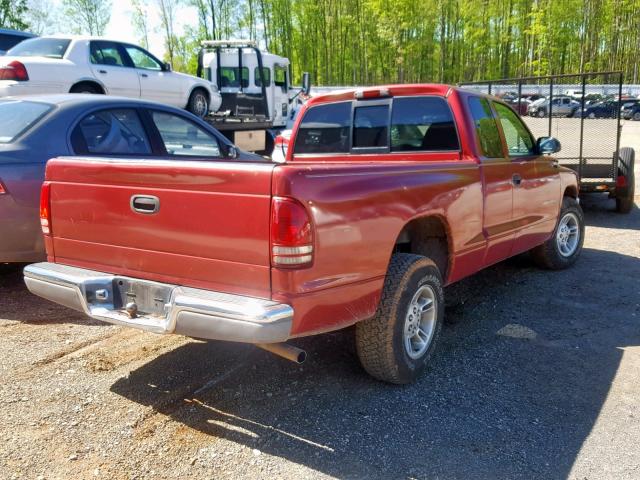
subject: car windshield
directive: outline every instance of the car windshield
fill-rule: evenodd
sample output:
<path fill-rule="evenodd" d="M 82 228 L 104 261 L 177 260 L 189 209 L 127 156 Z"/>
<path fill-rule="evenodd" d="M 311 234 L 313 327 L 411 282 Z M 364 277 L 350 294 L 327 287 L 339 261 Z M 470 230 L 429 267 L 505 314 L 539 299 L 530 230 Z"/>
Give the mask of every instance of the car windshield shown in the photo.
<path fill-rule="evenodd" d="M 7 56 L 36 56 L 52 58 L 62 58 L 66 52 L 71 40 L 70 39 L 56 38 L 34 38 L 21 42 L 6 53 Z"/>
<path fill-rule="evenodd" d="M 12 143 L 16 138 L 31 128 L 48 112 L 53 108 L 53 105 L 28 101 L 18 100 L 13 101 L 0 101 L 0 144 Z"/>

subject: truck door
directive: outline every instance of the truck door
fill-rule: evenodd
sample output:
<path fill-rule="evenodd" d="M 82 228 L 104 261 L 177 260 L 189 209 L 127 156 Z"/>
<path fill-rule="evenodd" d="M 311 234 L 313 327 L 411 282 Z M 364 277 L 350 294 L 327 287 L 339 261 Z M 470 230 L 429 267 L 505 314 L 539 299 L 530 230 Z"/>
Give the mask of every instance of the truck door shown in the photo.
<path fill-rule="evenodd" d="M 554 230 L 560 207 L 560 178 L 556 160 L 537 153 L 535 141 L 528 129 L 514 111 L 505 105 L 497 102 L 492 102 L 498 118 L 512 167 L 514 184 L 513 191 L 513 217 L 518 229 L 514 241 L 513 254 L 524 252 L 544 242 Z"/>
<path fill-rule="evenodd" d="M 272 116 L 274 126 L 285 126 L 286 124 L 288 112 L 288 92 L 289 88 L 288 71 L 288 67 L 276 64 L 274 67 L 274 78 L 273 99 Z"/>
<path fill-rule="evenodd" d="M 487 242 L 484 262 L 486 265 L 498 262 L 510 256 L 515 234 L 515 226 L 513 220 L 513 176 L 511 162 L 505 153 L 497 123 L 488 100 L 484 98 L 472 96 L 469 100 L 469 105 L 479 143 L 480 156 L 484 193 L 483 231 Z"/>

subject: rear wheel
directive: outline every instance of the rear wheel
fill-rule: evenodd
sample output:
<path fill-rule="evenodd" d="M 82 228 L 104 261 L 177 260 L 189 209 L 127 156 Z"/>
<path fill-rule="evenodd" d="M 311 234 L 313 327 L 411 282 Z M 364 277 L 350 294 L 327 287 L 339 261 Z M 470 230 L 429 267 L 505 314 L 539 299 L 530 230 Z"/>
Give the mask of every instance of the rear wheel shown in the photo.
<path fill-rule="evenodd" d="M 619 157 L 620 166 L 618 174 L 624 176 L 627 185 L 625 190 L 618 196 L 618 192 L 616 192 L 616 211 L 620 213 L 630 213 L 634 205 L 635 185 L 634 162 L 635 164 L 635 151 L 631 148 L 626 147 L 620 149 Z"/>
<path fill-rule="evenodd" d="M 578 258 L 581 252 L 584 240 L 584 218 L 582 210 L 576 199 L 569 197 L 564 197 L 557 225 L 551 238 L 531 251 L 533 258 L 537 264 L 545 268 L 556 270 L 567 268 L 573 264 Z"/>
<path fill-rule="evenodd" d="M 444 307 L 444 298 L 440 273 L 435 263 L 426 257 L 411 254 L 399 253 L 392 256 L 386 277 L 381 299 L 375 317 L 356 324 L 356 348 L 361 364 L 370 375 L 382 381 L 398 384 L 412 383 L 424 370 L 436 346 L 442 326 Z"/>
<path fill-rule="evenodd" d="M 545 111 L 543 109 L 539 109 L 537 113 L 537 117 L 542 118 L 544 118 L 546 115 Z"/>
<path fill-rule="evenodd" d="M 191 93 L 187 107 L 188 111 L 201 118 L 207 115 L 209 108 L 208 97 L 206 93 L 201 89 L 196 89 Z"/>
<path fill-rule="evenodd" d="M 640 121 L 640 111 L 634 113 L 632 118 L 636 121 Z"/>

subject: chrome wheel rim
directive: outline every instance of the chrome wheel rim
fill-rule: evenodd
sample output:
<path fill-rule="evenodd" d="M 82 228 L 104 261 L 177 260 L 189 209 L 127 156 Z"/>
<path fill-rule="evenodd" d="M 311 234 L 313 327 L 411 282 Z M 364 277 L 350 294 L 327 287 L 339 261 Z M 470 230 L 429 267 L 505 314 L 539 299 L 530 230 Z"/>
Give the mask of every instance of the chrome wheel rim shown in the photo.
<path fill-rule="evenodd" d="M 207 106 L 207 102 L 205 97 L 201 94 L 197 94 L 194 99 L 194 113 L 199 116 L 203 116 L 206 112 Z"/>
<path fill-rule="evenodd" d="M 428 285 L 423 285 L 415 293 L 409 305 L 405 321 L 403 333 L 404 346 L 407 353 L 410 358 L 415 359 L 420 358 L 428 349 L 433 339 L 436 325 L 437 301 L 435 293 L 432 287 Z"/>
<path fill-rule="evenodd" d="M 578 247 L 580 238 L 579 220 L 576 214 L 569 212 L 562 217 L 559 223 L 556 233 L 556 239 L 558 250 L 563 257 L 569 257 L 574 254 Z"/>

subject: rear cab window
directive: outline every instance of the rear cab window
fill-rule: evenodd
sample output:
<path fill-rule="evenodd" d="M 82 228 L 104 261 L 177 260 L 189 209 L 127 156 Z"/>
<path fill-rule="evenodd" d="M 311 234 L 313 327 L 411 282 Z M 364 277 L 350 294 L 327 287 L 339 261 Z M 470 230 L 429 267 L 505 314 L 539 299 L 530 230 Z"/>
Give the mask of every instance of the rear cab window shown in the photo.
<path fill-rule="evenodd" d="M 53 58 L 63 58 L 71 41 L 70 39 L 58 38 L 34 38 L 23 41 L 8 51 L 6 55 L 9 56 L 35 56 Z"/>
<path fill-rule="evenodd" d="M 323 104 L 311 107 L 306 113 L 299 126 L 294 148 L 294 154 L 342 154 L 346 153 L 357 154 L 373 153 L 458 151 L 460 147 L 454 119 L 448 103 L 444 98 L 436 96 L 409 96 L 405 97 L 384 98 Z"/>
<path fill-rule="evenodd" d="M 50 104 L 20 100 L 0 100 L 0 144 L 5 144 L 12 143 L 20 136 L 35 126 L 54 106 Z"/>

